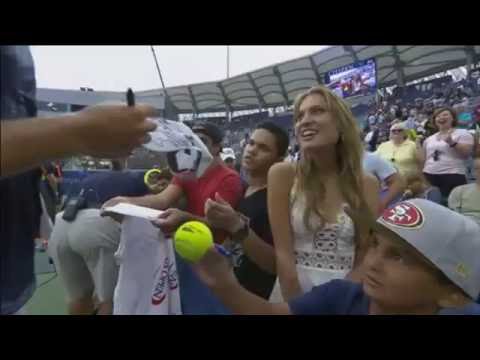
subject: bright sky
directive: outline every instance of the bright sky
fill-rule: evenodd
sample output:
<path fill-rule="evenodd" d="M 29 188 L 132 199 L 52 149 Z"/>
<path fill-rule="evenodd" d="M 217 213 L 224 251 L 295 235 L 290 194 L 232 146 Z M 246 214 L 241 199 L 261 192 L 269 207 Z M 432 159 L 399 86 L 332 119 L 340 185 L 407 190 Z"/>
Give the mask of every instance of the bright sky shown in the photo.
<path fill-rule="evenodd" d="M 161 87 L 150 46 L 31 46 L 36 68 L 37 86 L 46 88 L 75 89 L 82 87 L 90 87 L 96 90 L 124 91 L 128 86 L 137 91 L 157 88 Z M 226 79 L 226 46 L 154 46 L 166 87 Z M 230 46 L 230 77 L 274 64 L 317 52 L 326 46 Z"/>

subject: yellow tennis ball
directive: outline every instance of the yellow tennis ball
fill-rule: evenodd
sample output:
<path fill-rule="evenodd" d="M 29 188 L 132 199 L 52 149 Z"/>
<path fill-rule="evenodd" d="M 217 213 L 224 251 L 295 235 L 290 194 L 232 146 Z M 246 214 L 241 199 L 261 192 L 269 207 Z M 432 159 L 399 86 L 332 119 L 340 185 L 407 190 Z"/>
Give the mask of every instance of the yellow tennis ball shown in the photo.
<path fill-rule="evenodd" d="M 175 233 L 174 242 L 175 249 L 181 257 L 193 263 L 197 262 L 204 256 L 208 249 L 214 246 L 212 232 L 206 225 L 198 221 L 191 221 L 185 223 L 179 227 Z"/>
<path fill-rule="evenodd" d="M 155 168 L 147 171 L 144 176 L 144 182 L 147 186 L 151 186 L 156 184 L 155 183 L 151 183 L 150 180 L 150 176 L 156 173 L 160 174 L 162 173 L 161 170 Z"/>

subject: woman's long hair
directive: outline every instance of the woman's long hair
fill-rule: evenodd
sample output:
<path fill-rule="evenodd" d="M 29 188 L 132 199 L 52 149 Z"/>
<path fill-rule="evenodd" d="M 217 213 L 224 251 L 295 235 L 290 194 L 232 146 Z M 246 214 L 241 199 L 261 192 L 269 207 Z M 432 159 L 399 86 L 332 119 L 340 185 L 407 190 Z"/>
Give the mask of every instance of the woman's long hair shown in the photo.
<path fill-rule="evenodd" d="M 346 103 L 324 86 L 316 86 L 296 97 L 294 105 L 294 125 L 299 117 L 300 107 L 305 98 L 313 94 L 319 94 L 324 98 L 329 111 L 336 122 L 339 136 L 336 146 L 336 152 L 339 178 L 338 183 L 341 193 L 349 208 L 348 213 L 353 215 L 354 221 L 363 217 L 372 218 L 365 197 L 363 183 L 363 173 L 362 160 L 364 151 L 359 135 L 359 128 L 357 122 Z M 321 167 L 312 160 L 303 155 L 297 166 L 294 196 L 303 195 L 305 200 L 305 210 L 303 216 L 303 220 L 306 227 L 311 230 L 310 217 L 315 213 L 325 225 L 326 218 L 323 212 L 317 207 L 325 200 L 325 179 Z"/>

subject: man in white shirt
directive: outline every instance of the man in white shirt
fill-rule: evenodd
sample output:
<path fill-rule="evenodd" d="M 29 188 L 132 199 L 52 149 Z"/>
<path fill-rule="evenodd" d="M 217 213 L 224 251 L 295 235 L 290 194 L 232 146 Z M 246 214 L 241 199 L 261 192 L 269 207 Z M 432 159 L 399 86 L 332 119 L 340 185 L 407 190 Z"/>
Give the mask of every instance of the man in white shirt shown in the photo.
<path fill-rule="evenodd" d="M 406 183 L 403 177 L 392 164 L 375 154 L 365 151 L 363 161 L 363 169 L 377 177 L 381 185 L 382 190 L 380 196 L 381 198 L 379 206 L 379 211 L 381 211 L 391 204 L 400 199 L 406 187 Z"/>

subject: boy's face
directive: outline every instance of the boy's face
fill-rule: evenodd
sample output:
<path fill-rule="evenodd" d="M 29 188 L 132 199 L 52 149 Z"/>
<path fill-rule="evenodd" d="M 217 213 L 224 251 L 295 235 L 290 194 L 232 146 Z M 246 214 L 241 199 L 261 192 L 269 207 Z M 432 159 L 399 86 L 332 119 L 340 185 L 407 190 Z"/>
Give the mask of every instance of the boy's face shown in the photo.
<path fill-rule="evenodd" d="M 437 313 L 438 303 L 442 293 L 442 288 L 437 275 L 426 263 L 422 262 L 419 258 L 407 245 L 403 245 L 400 240 L 392 239 L 390 235 L 375 231 L 371 236 L 369 249 L 365 257 L 364 264 L 365 271 L 363 285 L 364 292 L 373 302 L 390 313 Z"/>

